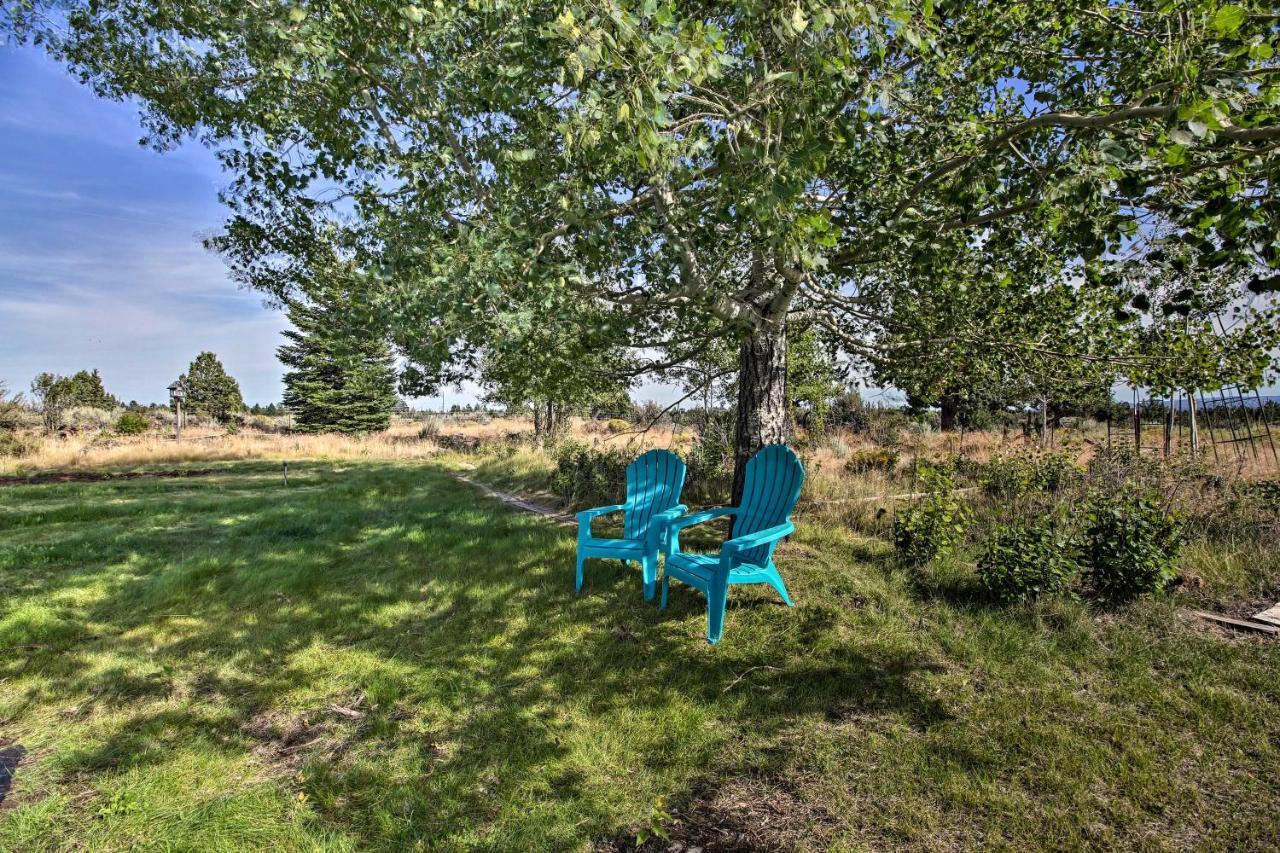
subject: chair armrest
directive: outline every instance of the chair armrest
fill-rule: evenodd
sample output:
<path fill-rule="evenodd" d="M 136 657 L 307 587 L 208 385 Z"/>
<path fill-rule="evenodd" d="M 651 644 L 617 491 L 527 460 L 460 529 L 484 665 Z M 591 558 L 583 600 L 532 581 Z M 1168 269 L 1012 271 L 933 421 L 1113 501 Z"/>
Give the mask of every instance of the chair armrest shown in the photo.
<path fill-rule="evenodd" d="M 656 513 L 651 517 L 646 537 L 649 547 L 662 548 L 669 532 L 669 524 L 687 512 L 687 506 L 680 504 L 660 512 Z"/>
<path fill-rule="evenodd" d="M 791 521 L 786 523 L 731 539 L 723 543 L 722 550 L 722 555 L 731 555 L 776 541 L 794 532 L 795 526 Z"/>
<path fill-rule="evenodd" d="M 679 551 L 679 531 L 686 527 L 706 522 L 719 517 L 736 515 L 740 509 L 736 507 L 719 507 L 705 510 L 679 518 L 666 524 L 665 529 L 668 536 L 668 553 L 675 553 Z"/>
<path fill-rule="evenodd" d="M 587 509 L 577 512 L 575 517 L 580 521 L 589 521 L 599 516 L 622 511 L 626 508 L 626 504 L 618 504 Z"/>
<path fill-rule="evenodd" d="M 626 508 L 626 503 L 592 508 L 580 511 L 576 515 L 579 527 L 579 539 L 589 537 L 591 533 L 591 522 L 597 517 L 622 511 Z"/>
<path fill-rule="evenodd" d="M 674 532 L 689 526 L 707 522 L 718 517 L 736 515 L 740 508 L 735 507 L 720 507 L 705 510 L 682 517 L 670 523 L 669 527 Z"/>

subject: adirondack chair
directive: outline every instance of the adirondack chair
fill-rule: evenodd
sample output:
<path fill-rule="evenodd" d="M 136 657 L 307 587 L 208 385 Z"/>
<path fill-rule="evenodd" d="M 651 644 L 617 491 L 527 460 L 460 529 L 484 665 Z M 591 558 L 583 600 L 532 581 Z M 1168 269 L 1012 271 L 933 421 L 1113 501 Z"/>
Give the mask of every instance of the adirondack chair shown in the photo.
<path fill-rule="evenodd" d="M 774 444 L 759 450 L 747 464 L 743 497 L 740 506 L 710 509 L 667 522 L 668 538 L 660 607 L 666 608 L 669 584 L 673 578 L 702 591 L 708 602 L 707 638 L 709 643 L 717 643 L 722 636 L 728 589 L 729 585 L 767 583 L 777 591 L 787 606 L 793 606 L 785 584 L 772 559 L 777 543 L 795 529 L 789 518 L 798 498 L 804 478 L 803 465 L 786 445 Z M 679 530 L 723 516 L 734 517 L 733 537 L 723 543 L 719 555 L 685 553 L 679 547 Z"/>
<path fill-rule="evenodd" d="M 680 458 L 670 451 L 655 449 L 638 456 L 626 469 L 626 503 L 600 507 L 577 512 L 578 534 L 576 588 L 580 593 L 584 579 L 584 562 L 591 557 L 616 558 L 626 562 L 635 561 L 641 564 L 645 599 L 650 601 L 655 595 L 659 552 L 665 550 L 666 521 L 682 516 L 688 510 L 679 500 L 686 476 L 686 466 Z M 623 539 L 599 538 L 592 535 L 591 524 L 595 518 L 617 512 L 624 513 Z"/>

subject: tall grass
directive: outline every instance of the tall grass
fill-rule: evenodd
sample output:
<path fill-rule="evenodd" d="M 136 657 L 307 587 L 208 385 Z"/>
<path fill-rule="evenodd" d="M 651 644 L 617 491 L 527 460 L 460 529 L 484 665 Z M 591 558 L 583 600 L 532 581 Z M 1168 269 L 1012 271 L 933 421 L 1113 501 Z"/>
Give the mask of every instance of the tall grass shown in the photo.
<path fill-rule="evenodd" d="M 401 460 L 424 459 L 438 452 L 435 443 L 421 438 L 413 427 L 399 426 L 386 432 L 354 437 L 337 434 L 304 434 L 284 435 L 248 430 L 233 434 L 204 431 L 185 431 L 180 441 L 154 432 L 138 437 L 109 437 L 78 434 L 43 440 L 35 451 L 21 457 L 0 458 L 0 475 L 19 475 L 51 470 L 62 471 L 90 470 L 100 468 L 131 468 L 189 463 L 259 459 L 342 459 Z"/>

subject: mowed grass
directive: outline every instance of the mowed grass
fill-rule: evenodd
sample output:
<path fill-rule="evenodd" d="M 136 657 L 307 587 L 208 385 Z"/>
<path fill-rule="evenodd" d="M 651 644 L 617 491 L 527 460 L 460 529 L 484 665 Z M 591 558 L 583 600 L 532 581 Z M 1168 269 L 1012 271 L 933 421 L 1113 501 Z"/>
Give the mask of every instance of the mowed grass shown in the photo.
<path fill-rule="evenodd" d="M 805 518 L 778 558 L 798 606 L 788 611 L 763 589 L 734 590 L 724 642 L 706 645 L 702 599 L 678 587 L 666 612 L 642 601 L 636 571 L 593 561 L 583 596 L 573 594 L 574 532 L 487 499 L 434 462 L 292 462 L 286 488 L 277 465 L 253 461 L 220 465 L 215 476 L 0 488 L 0 752 L 22 757 L 0 813 L 0 849 L 573 849 L 626 844 L 655 827 L 693 841 L 799 849 L 967 848 L 1270 849 L 1280 831 L 1280 645 L 1205 629 L 1171 597 L 1104 614 L 1071 602 L 1004 610 L 938 591 L 894 566 L 883 543 Z"/>

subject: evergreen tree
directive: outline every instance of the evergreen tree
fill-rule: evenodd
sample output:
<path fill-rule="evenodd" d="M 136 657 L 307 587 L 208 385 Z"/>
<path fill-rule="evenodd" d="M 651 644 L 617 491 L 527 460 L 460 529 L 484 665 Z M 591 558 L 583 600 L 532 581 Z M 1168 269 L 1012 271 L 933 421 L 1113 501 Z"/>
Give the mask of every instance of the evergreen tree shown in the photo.
<path fill-rule="evenodd" d="M 395 375 L 392 353 L 386 336 L 372 325 L 359 319 L 348 295 L 330 288 L 312 300 L 291 300 L 286 303 L 289 317 L 295 328 L 283 334 L 292 342 L 277 349 L 280 361 L 291 369 L 285 375 L 284 407 L 294 415 L 297 430 L 307 432 L 339 432 L 356 434 L 387 429 L 396 400 Z"/>
<path fill-rule="evenodd" d="M 83 370 L 66 379 L 69 405 L 74 406 L 81 406 L 109 410 L 116 408 L 119 404 L 118 400 L 106 392 L 99 370 L 95 368 L 91 371 Z"/>
<path fill-rule="evenodd" d="M 227 421 L 245 409 L 238 382 L 228 374 L 214 353 L 206 351 L 199 354 L 189 367 L 188 372 L 182 379 L 187 389 L 187 407 L 190 412 L 207 414 L 222 422 Z"/>

